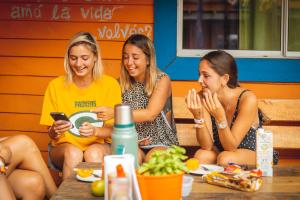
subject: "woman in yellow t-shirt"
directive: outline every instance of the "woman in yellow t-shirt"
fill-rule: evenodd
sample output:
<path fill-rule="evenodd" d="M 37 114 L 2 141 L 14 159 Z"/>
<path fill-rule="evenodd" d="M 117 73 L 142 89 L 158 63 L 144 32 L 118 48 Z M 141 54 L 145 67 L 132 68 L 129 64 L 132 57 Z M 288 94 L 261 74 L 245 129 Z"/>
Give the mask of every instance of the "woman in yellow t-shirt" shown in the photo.
<path fill-rule="evenodd" d="M 64 60 L 65 76 L 61 76 L 51 81 L 45 93 L 43 108 L 40 123 L 49 126 L 49 135 L 52 140 L 49 153 L 52 163 L 63 171 L 63 179 L 70 176 L 74 167 L 80 162 L 84 161 L 91 162 L 102 162 L 105 155 L 110 153 L 110 137 L 112 129 L 112 120 L 105 121 L 103 127 L 96 126 L 94 122 L 89 119 L 97 120 L 90 111 L 98 106 L 108 106 L 112 107 L 121 102 L 121 91 L 118 82 L 113 78 L 103 74 L 103 68 L 99 48 L 95 39 L 89 32 L 81 32 L 72 37 L 68 45 Z M 62 120 L 54 121 L 49 114 L 52 112 L 62 112 L 69 116 L 70 121 Z"/>

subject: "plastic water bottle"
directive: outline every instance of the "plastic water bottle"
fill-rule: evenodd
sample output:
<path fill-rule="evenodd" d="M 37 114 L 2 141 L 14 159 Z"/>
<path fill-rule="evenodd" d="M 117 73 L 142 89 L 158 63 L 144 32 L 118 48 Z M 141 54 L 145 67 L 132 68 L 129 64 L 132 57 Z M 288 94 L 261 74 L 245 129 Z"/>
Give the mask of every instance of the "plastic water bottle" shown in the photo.
<path fill-rule="evenodd" d="M 135 166 L 137 169 L 138 165 L 138 161 L 137 157 L 138 151 L 138 138 L 137 134 L 133 120 L 132 111 L 129 105 L 125 104 L 117 104 L 119 105 L 115 105 L 114 111 L 115 115 L 114 128 L 113 127 L 112 140 L 112 153 L 117 155 L 124 154 L 131 154 L 134 156 L 135 160 Z"/>

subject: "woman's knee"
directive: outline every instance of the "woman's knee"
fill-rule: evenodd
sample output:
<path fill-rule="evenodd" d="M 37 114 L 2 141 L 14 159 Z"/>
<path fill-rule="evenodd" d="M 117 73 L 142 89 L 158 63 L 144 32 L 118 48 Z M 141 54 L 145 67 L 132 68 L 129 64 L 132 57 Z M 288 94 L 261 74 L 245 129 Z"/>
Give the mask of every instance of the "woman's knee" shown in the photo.
<path fill-rule="evenodd" d="M 222 166 L 226 166 L 230 163 L 231 163 L 235 162 L 233 152 L 228 151 L 224 151 L 220 153 L 217 158 L 217 164 Z"/>
<path fill-rule="evenodd" d="M 12 173 L 9 177 L 9 181 L 15 193 L 15 194 L 18 198 L 27 199 L 42 199 L 45 197 L 46 193 L 46 187 L 43 179 L 41 175 L 38 173 L 32 171 L 22 170 L 18 170 L 14 173 Z"/>
<path fill-rule="evenodd" d="M 194 157 L 198 159 L 200 163 L 207 163 L 211 164 L 216 162 L 216 153 L 213 151 L 200 149 L 198 150 L 197 150 L 194 156 Z"/>
<path fill-rule="evenodd" d="M 74 146 L 70 145 L 68 146 L 64 149 L 64 161 L 67 162 L 77 163 L 83 160 L 83 152 L 78 148 Z"/>
<path fill-rule="evenodd" d="M 44 198 L 46 194 L 46 190 L 44 181 L 41 175 L 37 173 L 35 175 L 30 177 L 28 181 L 28 191 L 32 193 L 33 195 L 33 193 L 38 197 Z"/>
<path fill-rule="evenodd" d="M 90 146 L 84 153 L 84 159 L 89 162 L 102 162 L 104 158 L 105 155 L 107 155 L 111 154 L 111 151 L 109 145 L 105 144 L 97 144 Z"/>
<path fill-rule="evenodd" d="M 28 136 L 24 135 L 15 135 L 17 136 L 13 136 L 9 137 L 6 141 L 6 144 L 10 147 L 12 151 L 18 151 L 22 150 L 22 154 L 26 153 L 26 151 L 39 151 L 38 147 L 37 146 L 33 140 Z M 15 153 L 17 152 L 12 152 Z"/>

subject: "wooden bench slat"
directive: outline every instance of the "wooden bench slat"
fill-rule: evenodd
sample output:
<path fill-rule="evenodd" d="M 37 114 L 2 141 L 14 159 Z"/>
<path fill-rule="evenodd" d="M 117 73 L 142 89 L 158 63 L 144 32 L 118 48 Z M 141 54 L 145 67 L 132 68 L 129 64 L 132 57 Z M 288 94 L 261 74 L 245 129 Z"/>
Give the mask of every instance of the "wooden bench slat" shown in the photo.
<path fill-rule="evenodd" d="M 285 148 L 287 149 L 300 148 L 300 127 L 278 126 L 264 126 L 265 129 L 268 130 L 272 131 L 273 135 L 273 144 L 274 148 Z M 183 146 L 199 146 L 199 144 L 196 138 L 196 132 L 192 124 L 176 124 L 177 130 L 177 135 L 179 140 L 179 144 Z"/>
<path fill-rule="evenodd" d="M 264 126 L 264 129 L 267 130 L 271 130 L 273 134 L 273 145 L 275 148 L 279 148 L 292 149 L 292 148 L 299 149 L 300 147 L 300 127 L 288 126 Z"/>
<path fill-rule="evenodd" d="M 259 107 L 267 116 L 271 121 L 300 121 L 300 99 L 262 99 L 264 100 L 259 100 Z"/>

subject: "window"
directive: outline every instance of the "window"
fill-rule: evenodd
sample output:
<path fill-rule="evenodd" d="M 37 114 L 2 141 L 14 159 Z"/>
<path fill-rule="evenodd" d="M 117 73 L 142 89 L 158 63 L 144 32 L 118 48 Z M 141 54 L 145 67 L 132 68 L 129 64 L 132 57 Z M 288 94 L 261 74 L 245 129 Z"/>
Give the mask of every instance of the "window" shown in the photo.
<path fill-rule="evenodd" d="M 213 49 L 225 49 L 230 53 L 237 57 L 268 57 L 272 58 L 291 57 L 300 57 L 300 0 L 178 0 L 177 15 L 178 19 L 177 32 L 177 56 L 190 57 L 201 56 Z"/>

